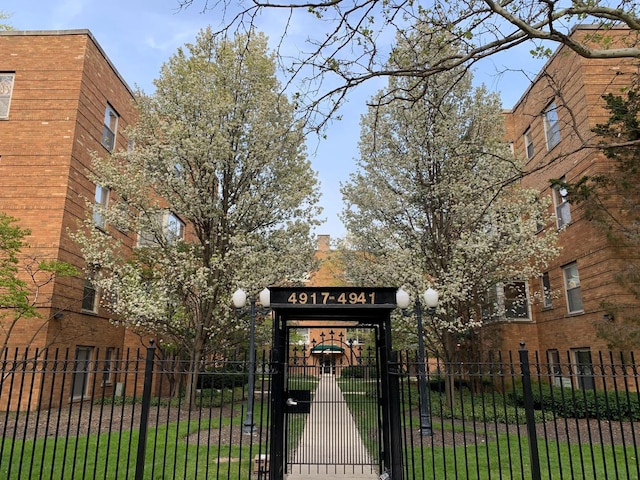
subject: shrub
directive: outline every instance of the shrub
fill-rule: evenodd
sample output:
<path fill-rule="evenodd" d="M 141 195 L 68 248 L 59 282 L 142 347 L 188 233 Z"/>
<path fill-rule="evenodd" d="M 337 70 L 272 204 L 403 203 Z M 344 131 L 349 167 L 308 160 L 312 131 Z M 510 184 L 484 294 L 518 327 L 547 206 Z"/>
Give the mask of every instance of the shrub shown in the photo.
<path fill-rule="evenodd" d="M 345 366 L 341 371 L 341 377 L 346 378 L 357 378 L 361 379 L 365 378 L 368 372 L 369 378 L 377 378 L 378 375 L 376 367 L 357 365 Z"/>
<path fill-rule="evenodd" d="M 202 390 L 205 389 L 215 389 L 232 388 L 244 385 L 248 382 L 248 372 L 245 371 L 242 364 L 229 364 L 219 367 L 210 367 L 201 372 L 198 377 L 197 388 Z"/>
<path fill-rule="evenodd" d="M 639 393 L 623 391 L 581 390 L 571 388 L 554 386 L 546 384 L 533 384 L 533 403 L 535 409 L 550 412 L 559 417 L 574 418 L 597 418 L 607 420 L 630 420 L 635 421 L 640 420 L 640 397 Z M 524 394 L 522 388 L 518 386 L 507 396 L 515 405 L 524 406 Z"/>

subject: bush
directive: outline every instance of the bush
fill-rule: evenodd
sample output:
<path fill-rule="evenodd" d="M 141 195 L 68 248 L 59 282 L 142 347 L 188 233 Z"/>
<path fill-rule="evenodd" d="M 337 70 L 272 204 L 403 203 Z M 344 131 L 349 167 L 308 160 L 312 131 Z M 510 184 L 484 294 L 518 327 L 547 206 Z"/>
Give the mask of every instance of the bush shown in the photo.
<path fill-rule="evenodd" d="M 597 418 L 605 420 L 630 420 L 635 421 L 640 420 L 640 397 L 638 393 L 624 391 L 580 390 L 564 387 L 559 387 L 546 384 L 534 384 L 532 388 L 534 409 L 548 411 L 559 417 L 574 418 Z M 508 394 L 508 398 L 515 404 L 519 406 L 524 406 L 524 395 L 521 385 Z"/>
<path fill-rule="evenodd" d="M 230 389 L 244 385 L 248 382 L 248 372 L 245 371 L 242 364 L 229 364 L 219 367 L 210 367 L 201 372 L 198 377 L 197 388 L 201 390 L 208 389 L 222 389 L 226 388 Z"/>
<path fill-rule="evenodd" d="M 341 378 L 356 378 L 360 379 L 369 378 L 378 378 L 377 366 L 354 365 L 344 367 L 341 371 Z"/>

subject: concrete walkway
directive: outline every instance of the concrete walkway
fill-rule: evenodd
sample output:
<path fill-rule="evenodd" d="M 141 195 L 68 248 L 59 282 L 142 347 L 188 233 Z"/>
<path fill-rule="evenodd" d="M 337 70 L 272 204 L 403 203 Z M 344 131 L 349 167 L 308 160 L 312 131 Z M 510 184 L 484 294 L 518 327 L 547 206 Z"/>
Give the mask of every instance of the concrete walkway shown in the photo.
<path fill-rule="evenodd" d="M 343 480 L 347 479 L 362 480 L 378 480 L 377 469 L 361 439 L 356 426 L 334 375 L 323 375 L 317 387 L 308 418 L 299 443 L 289 462 L 290 473 L 284 477 L 288 480 Z"/>

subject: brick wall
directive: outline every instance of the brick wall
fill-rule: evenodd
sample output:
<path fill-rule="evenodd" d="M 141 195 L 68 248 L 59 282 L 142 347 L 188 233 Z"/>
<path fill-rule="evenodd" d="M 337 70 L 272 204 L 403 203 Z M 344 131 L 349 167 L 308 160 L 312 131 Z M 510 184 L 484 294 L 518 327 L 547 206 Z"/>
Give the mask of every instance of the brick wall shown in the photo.
<path fill-rule="evenodd" d="M 596 150 L 578 148 L 593 140 L 592 127 L 606 120 L 607 116 L 601 96 L 608 92 L 619 93 L 622 87 L 629 84 L 633 68 L 629 60 L 585 59 L 561 47 L 551 59 L 514 108 L 506 114 L 508 134 L 517 153 L 524 156 L 526 151 L 524 135 L 527 130 L 533 139 L 535 152 L 527 165 L 529 173 L 522 182 L 525 186 L 537 188 L 545 195 L 551 195 L 550 179 L 565 177 L 570 183 L 584 176 L 605 171 L 612 167 L 608 160 Z M 624 253 L 613 248 L 604 234 L 585 219 L 583 208 L 571 206 L 572 221 L 559 235 L 559 242 L 562 248 L 560 255 L 549 268 L 550 283 L 555 295 L 552 308 L 543 309 L 539 302 L 533 305 L 532 311 L 536 329 L 532 330 L 531 324 L 506 324 L 501 327 L 505 348 L 514 350 L 518 348 L 519 339 L 536 337 L 540 351 L 555 348 L 561 350 L 589 347 L 595 350 L 606 349 L 606 343 L 597 337 L 592 323 L 603 317 L 602 301 L 629 301 L 629 296 L 615 281 L 614 277 L 624 262 Z M 569 315 L 564 289 L 563 266 L 576 261 L 579 271 L 584 312 Z M 561 136 L 560 143 L 548 152 L 547 148 L 542 113 L 553 100 L 557 105 Z M 618 39 L 628 37 L 628 30 L 614 29 L 610 34 Z M 529 283 L 531 292 L 541 290 L 540 279 L 530 279 Z M 591 31 L 587 28 L 576 30 L 575 35 L 582 38 Z M 549 224 L 546 229 L 556 228 L 555 224 Z"/>
<path fill-rule="evenodd" d="M 95 187 L 85 174 L 91 165 L 91 153 L 107 154 L 101 143 L 105 110 L 108 102 L 120 115 L 116 139 L 118 148 L 126 148 L 127 141 L 122 132 L 135 117 L 132 93 L 88 31 L 63 32 L 1 32 L 0 37 L 0 71 L 15 73 L 9 120 L 0 120 L 0 210 L 18 218 L 22 227 L 31 229 L 25 256 L 61 260 L 71 263 L 82 271 L 84 267 L 80 252 L 68 235 L 87 214 L 85 198 L 93 199 Z M 44 292 L 43 298 L 51 298 L 51 303 L 41 310 L 42 320 L 21 321 L 10 338 L 11 346 L 25 346 L 38 328 L 33 346 L 69 347 L 84 346 L 98 348 L 123 347 L 124 330 L 111 325 L 104 311 L 90 316 L 81 310 L 84 275 L 74 278 L 59 279 Z M 56 312 L 63 312 L 62 318 L 42 324 Z"/>

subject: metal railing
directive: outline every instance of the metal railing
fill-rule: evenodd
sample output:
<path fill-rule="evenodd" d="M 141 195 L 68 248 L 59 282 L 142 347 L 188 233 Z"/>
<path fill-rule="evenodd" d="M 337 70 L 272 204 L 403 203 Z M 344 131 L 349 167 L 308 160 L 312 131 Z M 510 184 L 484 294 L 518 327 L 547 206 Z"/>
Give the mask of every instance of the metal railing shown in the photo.
<path fill-rule="evenodd" d="M 83 350 L 12 351 L 0 360 L 0 479 L 206 479 L 269 479 L 270 411 L 272 369 L 265 353 L 256 357 L 254 419 L 256 427 L 254 433 L 242 433 L 247 403 L 248 360 L 244 357 L 213 359 L 200 365 L 197 377 L 190 362 L 176 358 L 160 358 L 153 348 L 136 351 Z M 591 354 L 538 355 L 522 350 L 513 354 L 487 355 L 478 358 L 430 359 L 421 370 L 413 353 L 400 353 L 389 367 L 393 383 L 399 385 L 403 479 L 580 478 L 639 479 L 640 407 L 640 380 L 634 355 Z M 424 435 L 420 428 L 421 371 L 425 371 L 432 436 Z M 357 379 L 351 379 L 346 391 L 357 391 Z M 351 411 L 361 436 L 371 426 L 361 426 Z M 194 380 L 194 395 L 187 395 Z"/>
<path fill-rule="evenodd" d="M 157 358 L 155 347 L 144 350 L 127 350 L 123 352 L 92 350 L 88 358 L 82 350 L 15 351 L 0 360 L 0 479 L 34 479 L 253 478 L 268 478 L 264 460 L 269 439 L 268 418 L 270 376 L 265 356 L 256 362 L 257 367 L 254 415 L 257 427 L 253 433 L 243 434 L 243 420 L 246 413 L 248 362 L 246 358 L 203 361 L 195 378 L 189 361 L 173 358 Z M 195 382 L 194 395 L 186 396 L 190 381 Z"/>
<path fill-rule="evenodd" d="M 639 479 L 640 406 L 638 369 L 633 355 L 598 354 L 590 363 L 577 363 L 575 352 L 567 352 L 565 361 L 559 362 L 531 354 L 523 348 L 516 354 L 485 356 L 476 358 L 432 359 L 427 361 L 428 408 L 433 426 L 433 435 L 425 436 L 420 434 L 419 375 L 418 363 L 412 354 L 401 355 L 391 371 L 399 379 L 402 398 L 400 407 L 403 420 L 404 470 L 406 479 L 486 478 L 559 479 Z"/>

